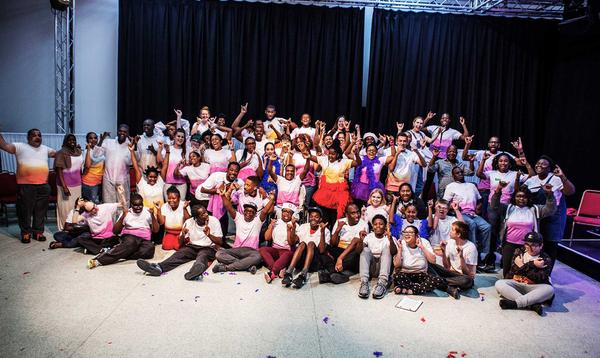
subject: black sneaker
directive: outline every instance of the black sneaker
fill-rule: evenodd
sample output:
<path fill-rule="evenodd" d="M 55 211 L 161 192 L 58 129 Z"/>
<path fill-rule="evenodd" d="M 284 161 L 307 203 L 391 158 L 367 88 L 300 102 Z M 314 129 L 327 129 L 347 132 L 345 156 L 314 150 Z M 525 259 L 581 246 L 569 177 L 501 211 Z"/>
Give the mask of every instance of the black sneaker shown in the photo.
<path fill-rule="evenodd" d="M 333 282 L 335 284 L 340 284 L 345 283 L 349 281 L 349 277 L 341 273 L 339 273 L 335 272 L 337 273 L 333 273 L 329 276 L 331 277 L 331 282 Z"/>
<path fill-rule="evenodd" d="M 248 272 L 249 272 L 253 275 L 255 275 L 257 271 L 257 267 L 255 265 L 251 266 L 248 270 Z"/>
<path fill-rule="evenodd" d="M 293 287 L 297 289 L 299 289 L 305 284 L 307 276 L 303 273 L 301 273 L 292 281 L 293 283 Z"/>
<path fill-rule="evenodd" d="M 543 306 L 540 304 L 533 304 L 528 307 L 528 309 L 533 311 L 537 313 L 540 316 L 544 315 L 543 314 Z"/>
<path fill-rule="evenodd" d="M 193 265 L 190 269 L 189 271 L 184 274 L 184 278 L 187 280 L 194 280 L 198 278 L 198 277 L 202 277 L 202 275 L 205 270 L 203 266 L 205 265 Z"/>
<path fill-rule="evenodd" d="M 286 287 L 290 287 L 292 283 L 292 278 L 293 278 L 291 273 L 287 272 L 286 272 L 282 280 L 282 285 L 284 285 Z"/>
<path fill-rule="evenodd" d="M 151 276 L 159 276 L 162 274 L 162 270 L 159 265 L 155 263 L 151 263 L 147 261 L 142 259 L 138 259 L 136 263 L 139 268 L 147 273 Z"/>
<path fill-rule="evenodd" d="M 494 264 L 487 264 L 480 268 L 480 271 L 484 273 L 496 273 L 496 269 Z"/>
<path fill-rule="evenodd" d="M 322 284 L 330 282 L 332 282 L 331 276 L 329 272 L 325 270 L 322 270 L 318 272 L 319 283 Z"/>
<path fill-rule="evenodd" d="M 446 289 L 446 291 L 449 295 L 450 296 L 457 300 L 460 299 L 460 290 L 458 287 L 449 285 Z"/>

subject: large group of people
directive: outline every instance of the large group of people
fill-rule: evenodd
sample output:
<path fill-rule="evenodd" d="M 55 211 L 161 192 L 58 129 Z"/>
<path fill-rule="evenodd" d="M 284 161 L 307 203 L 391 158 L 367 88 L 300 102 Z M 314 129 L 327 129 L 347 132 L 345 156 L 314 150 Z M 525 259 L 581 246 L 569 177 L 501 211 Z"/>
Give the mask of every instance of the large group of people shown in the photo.
<path fill-rule="evenodd" d="M 180 110 L 174 110 L 175 119 L 166 123 L 145 119 L 140 136 L 131 134 L 128 125 L 120 124 L 115 139 L 108 133 L 87 133 L 85 145 L 68 133 L 59 151 L 42 145 L 42 133 L 37 129 L 28 130 L 26 143 L 7 143 L 0 134 L 0 149 L 16 155 L 17 213 L 22 242 L 43 241 L 50 191 L 48 158 L 53 158 L 57 189 L 56 217 L 58 229 L 49 249 L 80 247 L 84 254 L 93 255 L 86 264 L 91 269 L 116 263 L 121 260 L 137 260 L 137 266 L 149 276 L 158 276 L 190 261 L 196 261 L 184 275 L 186 280 L 198 280 L 212 264 L 212 272 L 247 271 L 254 275 L 262 266 L 267 284 L 280 279 L 282 286 L 300 289 L 313 271 L 321 283 L 344 284 L 356 273 L 360 279 L 359 298 L 383 298 L 389 290 L 401 295 L 420 295 L 439 288 L 458 300 L 460 292 L 472 288 L 477 272 L 500 272 L 502 279 L 496 282 L 502 309 L 526 308 L 542 313 L 542 305 L 554 297 L 550 277 L 566 221 L 565 197 L 576 191 L 559 166 L 546 156 L 540 157 L 533 166 L 529 164 L 520 138 L 513 142 L 514 154 L 502 150 L 498 136 L 490 137 L 485 150 L 471 151 L 473 137 L 463 116 L 459 120 L 462 131 L 451 128 L 450 114 L 444 113 L 436 125 L 434 112 L 414 118 L 408 131 L 398 122 L 393 134 L 364 133 L 344 116 L 338 117 L 332 127 L 303 113 L 299 123 L 276 116 L 276 107 L 267 105 L 263 118 L 244 122 L 248 106 L 244 104 L 229 128 L 224 114 L 213 117 L 208 107 L 202 107 L 194 124 L 187 121 Z M 156 245 L 175 252 L 162 262 L 152 262 Z M 465 143 L 461 154 L 456 142 Z"/>

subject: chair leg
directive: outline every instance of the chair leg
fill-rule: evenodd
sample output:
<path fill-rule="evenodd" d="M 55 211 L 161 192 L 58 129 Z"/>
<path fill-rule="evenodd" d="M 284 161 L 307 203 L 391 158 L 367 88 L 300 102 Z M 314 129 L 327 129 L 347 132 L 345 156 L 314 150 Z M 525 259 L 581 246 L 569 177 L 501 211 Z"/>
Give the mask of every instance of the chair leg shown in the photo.
<path fill-rule="evenodd" d="M 569 241 L 569 247 L 571 247 L 572 246 L 574 230 L 576 223 L 574 222 L 573 221 L 572 225 Z"/>

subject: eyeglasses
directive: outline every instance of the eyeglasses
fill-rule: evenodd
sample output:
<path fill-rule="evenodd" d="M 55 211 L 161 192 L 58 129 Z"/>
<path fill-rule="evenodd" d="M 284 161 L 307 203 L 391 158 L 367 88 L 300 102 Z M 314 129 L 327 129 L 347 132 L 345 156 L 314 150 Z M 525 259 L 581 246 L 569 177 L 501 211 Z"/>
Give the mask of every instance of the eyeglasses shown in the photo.
<path fill-rule="evenodd" d="M 412 232 L 402 231 L 402 234 L 406 236 L 416 236 L 416 233 Z"/>

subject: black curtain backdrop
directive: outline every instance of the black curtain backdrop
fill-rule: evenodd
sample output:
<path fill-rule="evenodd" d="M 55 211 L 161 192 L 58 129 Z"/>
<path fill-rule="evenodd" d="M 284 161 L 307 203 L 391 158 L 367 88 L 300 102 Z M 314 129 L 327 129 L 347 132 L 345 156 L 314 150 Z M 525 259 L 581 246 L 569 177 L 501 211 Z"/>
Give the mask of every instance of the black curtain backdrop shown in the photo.
<path fill-rule="evenodd" d="M 405 128 L 410 130 L 414 116 L 426 114 L 429 108 L 438 114 L 433 122 L 438 123 L 442 112 L 448 112 L 452 119 L 451 126 L 460 130 L 459 116 L 464 116 L 471 132 L 475 134 L 474 148 L 484 147 L 490 135 L 499 135 L 506 150 L 510 141 L 521 135 L 528 150 L 539 150 L 544 140 L 544 125 L 553 55 L 557 23 L 548 21 L 388 11 L 375 9 L 373 19 L 369 81 L 367 97 L 367 120 L 378 131 L 395 131 L 395 121 L 405 122 Z"/>
<path fill-rule="evenodd" d="M 119 122 L 128 124 L 138 133 L 145 118 L 164 120 L 174 119 L 173 108 L 182 108 L 185 117 L 193 121 L 203 105 L 208 105 L 213 113 L 224 112 L 228 117 L 228 124 L 239 112 L 240 105 L 249 101 L 249 114 L 245 119 L 262 117 L 266 104 L 277 105 L 278 115 L 298 119 L 303 112 L 311 113 L 313 120 L 322 119 L 332 123 L 338 114 L 347 114 L 351 118 L 360 116 L 361 102 L 364 11 L 356 8 L 331 8 L 310 6 L 187 0 L 121 0 L 119 18 L 119 85 L 118 102 Z"/>

